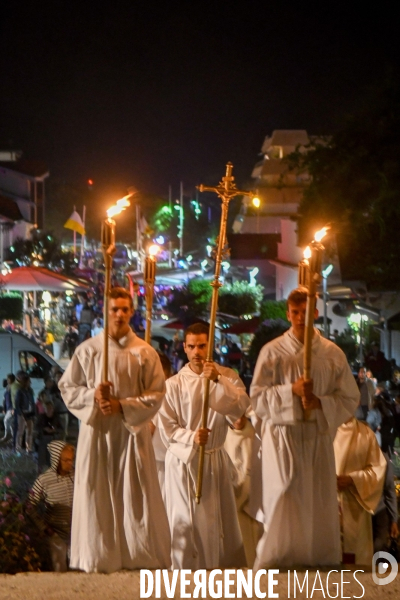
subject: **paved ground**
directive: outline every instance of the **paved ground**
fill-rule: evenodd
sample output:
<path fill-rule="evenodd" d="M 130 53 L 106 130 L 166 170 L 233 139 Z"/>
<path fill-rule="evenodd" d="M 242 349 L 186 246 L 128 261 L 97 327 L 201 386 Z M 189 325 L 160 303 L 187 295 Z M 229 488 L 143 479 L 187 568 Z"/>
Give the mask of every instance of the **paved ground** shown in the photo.
<path fill-rule="evenodd" d="M 160 595 L 140 596 L 140 571 L 132 572 L 120 572 L 109 575 L 74 573 L 57 574 L 53 573 L 6 575 L 0 575 L 0 600 L 135 600 L 141 597 L 160 598 L 168 598 L 162 583 Z M 320 572 L 318 577 L 315 571 L 308 571 L 308 594 L 306 584 L 301 594 L 298 587 L 295 594 L 293 588 L 293 570 L 290 580 L 290 593 L 288 589 L 288 573 L 283 572 L 276 576 L 278 583 L 272 590 L 280 598 L 312 598 L 318 600 L 322 598 L 364 598 L 368 600 L 382 599 L 397 600 L 400 596 L 400 576 L 390 584 L 383 586 L 376 585 L 372 580 L 371 573 L 357 573 L 358 584 L 351 571 L 344 572 L 342 578 L 345 583 L 341 584 L 341 573 L 333 573 L 329 576 L 327 588 L 327 572 Z M 224 597 L 237 598 L 235 582 L 229 589 L 232 595 L 216 595 L 212 596 L 208 593 L 204 596 L 200 593 L 199 598 Z M 260 578 L 260 591 L 266 593 L 266 598 L 272 597 L 268 590 L 267 575 Z M 194 584 L 193 580 L 185 589 L 188 598 L 193 597 Z M 180 592 L 180 578 L 175 594 L 168 597 L 180 598 L 184 597 Z M 301 585 L 305 577 L 305 570 L 296 572 Z M 253 595 L 242 597 L 257 598 L 253 590 Z M 171 581 L 171 572 L 168 577 Z M 216 582 L 221 576 L 217 576 Z M 230 578 L 234 579 L 231 573 Z"/>

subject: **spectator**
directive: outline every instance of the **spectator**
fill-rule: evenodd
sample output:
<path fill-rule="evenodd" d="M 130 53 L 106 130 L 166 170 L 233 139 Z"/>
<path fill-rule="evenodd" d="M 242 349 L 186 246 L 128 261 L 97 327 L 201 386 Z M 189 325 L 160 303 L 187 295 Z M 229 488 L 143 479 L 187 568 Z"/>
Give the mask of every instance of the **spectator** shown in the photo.
<path fill-rule="evenodd" d="M 366 371 L 365 367 L 361 367 L 358 372 L 357 383 L 360 393 L 360 404 L 356 412 L 356 418 L 362 420 L 366 420 L 368 412 L 372 407 L 374 398 L 375 389 L 373 383 L 368 379 L 366 375 Z"/>
<path fill-rule="evenodd" d="M 38 459 L 38 471 L 40 474 L 45 466 L 50 466 L 50 456 L 47 449 L 50 442 L 56 439 L 60 439 L 60 435 L 62 434 L 62 427 L 55 411 L 54 405 L 50 402 L 45 402 L 45 412 L 39 416 L 36 423 L 37 435 Z"/>
<path fill-rule="evenodd" d="M 17 452 L 20 452 L 22 448 L 22 442 L 25 431 L 26 431 L 26 437 L 25 442 L 26 452 L 29 453 L 33 451 L 33 430 L 35 414 L 35 404 L 33 392 L 30 386 L 30 379 L 28 374 L 24 372 L 19 372 L 19 378 L 20 386 L 17 392 L 15 409 L 18 417 L 18 428 L 16 444 L 16 448 Z"/>
<path fill-rule="evenodd" d="M 15 377 L 12 373 L 7 376 L 7 383 L 4 395 L 3 408 L 3 413 L 5 414 L 4 421 L 4 429 L 5 429 L 3 438 L 0 439 L 0 443 L 6 443 L 8 440 L 13 438 L 13 431 L 14 409 L 12 401 L 11 389 L 11 385 L 15 382 Z"/>
<path fill-rule="evenodd" d="M 68 353 L 68 357 L 71 359 L 79 340 L 79 335 L 77 329 L 71 325 L 69 326 L 63 342 L 63 353 L 66 352 Z"/>
<path fill-rule="evenodd" d="M 395 421 L 395 405 L 386 389 L 385 383 L 382 382 L 377 384 L 376 395 L 374 401 L 374 408 L 379 410 L 382 420 L 379 429 L 381 436 L 381 444 L 382 452 L 388 452 L 390 456 L 393 454 L 395 438 L 396 438 Z"/>
<path fill-rule="evenodd" d="M 80 311 L 80 315 L 78 328 L 79 334 L 79 344 L 91 337 L 91 328 L 93 320 L 93 313 L 91 308 L 87 300 L 83 304 L 82 310 Z"/>
<path fill-rule="evenodd" d="M 30 499 L 34 508 L 33 517 L 40 530 L 46 534 L 54 571 L 66 571 L 68 567 L 68 559 L 70 543 L 72 510 L 74 482 L 74 473 L 73 469 L 75 452 L 74 448 L 61 441 L 52 441 L 48 446 L 51 459 L 51 467 L 38 477 L 33 486 Z"/>
<path fill-rule="evenodd" d="M 54 354 L 54 351 L 53 344 L 55 340 L 53 333 L 49 331 L 46 332 L 45 341 L 45 349 L 49 351 L 52 354 Z"/>

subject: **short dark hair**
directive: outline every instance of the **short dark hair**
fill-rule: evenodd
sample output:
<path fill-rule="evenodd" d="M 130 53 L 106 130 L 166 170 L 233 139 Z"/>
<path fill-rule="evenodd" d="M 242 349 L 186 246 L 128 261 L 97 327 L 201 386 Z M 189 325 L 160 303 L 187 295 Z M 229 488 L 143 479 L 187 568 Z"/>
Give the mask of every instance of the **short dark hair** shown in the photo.
<path fill-rule="evenodd" d="M 15 382 L 15 378 L 16 379 L 14 374 L 13 373 L 9 373 L 7 376 L 7 380 L 8 378 L 12 383 Z"/>
<path fill-rule="evenodd" d="M 133 302 L 132 298 L 130 294 L 125 288 L 119 287 L 113 287 L 115 288 L 111 288 L 109 296 L 110 299 L 116 299 L 121 298 L 129 300 L 130 304 L 130 307 L 133 308 Z"/>
<path fill-rule="evenodd" d="M 291 291 L 287 299 L 287 307 L 289 307 L 289 304 L 293 304 L 298 305 L 303 303 L 307 301 L 307 298 L 308 292 L 307 288 L 301 286 Z"/>
<path fill-rule="evenodd" d="M 209 325 L 204 323 L 196 323 L 191 325 L 185 330 L 184 335 L 184 341 L 186 342 L 187 335 L 191 334 L 196 335 L 206 334 L 208 340 L 209 334 Z"/>

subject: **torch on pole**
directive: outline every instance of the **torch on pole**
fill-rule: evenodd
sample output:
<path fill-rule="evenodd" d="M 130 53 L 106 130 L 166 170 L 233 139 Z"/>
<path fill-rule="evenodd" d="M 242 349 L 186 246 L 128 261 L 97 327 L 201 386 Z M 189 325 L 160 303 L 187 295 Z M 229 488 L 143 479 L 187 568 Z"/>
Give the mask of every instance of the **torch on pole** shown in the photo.
<path fill-rule="evenodd" d="M 103 371 L 102 381 L 107 383 L 108 379 L 109 340 L 109 296 L 111 288 L 111 277 L 113 258 L 116 251 L 115 240 L 115 233 L 116 223 L 113 217 L 121 212 L 130 205 L 129 198 L 133 195 L 132 193 L 117 201 L 116 204 L 107 210 L 107 218 L 102 222 L 101 235 L 102 250 L 104 259 L 105 271 L 104 297 L 103 308 L 104 332 Z"/>
<path fill-rule="evenodd" d="M 299 284 L 307 289 L 307 298 L 305 324 L 303 374 L 305 380 L 311 379 L 311 362 L 312 340 L 314 332 L 314 325 L 317 293 L 317 289 L 322 279 L 321 270 L 324 247 L 320 242 L 327 232 L 327 228 L 325 227 L 316 233 L 314 239 L 304 252 L 304 259 L 299 263 L 298 278 Z M 304 419 L 307 420 L 311 417 L 311 410 L 304 409 Z"/>
<path fill-rule="evenodd" d="M 226 231 L 229 203 L 234 197 L 240 195 L 254 198 L 255 194 L 250 191 L 242 191 L 237 189 L 232 172 L 233 166 L 229 161 L 226 166 L 226 173 L 217 187 L 209 187 L 202 185 L 198 186 L 199 192 L 212 192 L 217 194 L 222 201 L 220 226 L 217 247 L 215 254 L 215 271 L 214 278 L 211 284 L 213 289 L 212 293 L 210 317 L 209 325 L 210 323 L 206 362 L 213 361 L 213 359 L 216 313 L 217 313 L 219 288 L 223 286 L 220 280 L 221 265 L 224 253 L 230 251 L 227 247 Z M 196 491 L 196 503 L 199 504 L 201 499 L 204 465 L 205 445 L 200 445 L 199 456 Z M 209 397 L 210 385 L 210 381 L 207 377 L 205 380 L 202 413 L 201 428 L 207 428 Z"/>
<path fill-rule="evenodd" d="M 151 344 L 152 308 L 153 310 L 154 288 L 156 273 L 156 268 L 157 254 L 160 248 L 156 245 L 151 245 L 148 250 L 148 254 L 145 260 L 144 278 L 146 290 L 145 296 L 146 302 L 146 318 L 145 341 L 149 344 Z"/>

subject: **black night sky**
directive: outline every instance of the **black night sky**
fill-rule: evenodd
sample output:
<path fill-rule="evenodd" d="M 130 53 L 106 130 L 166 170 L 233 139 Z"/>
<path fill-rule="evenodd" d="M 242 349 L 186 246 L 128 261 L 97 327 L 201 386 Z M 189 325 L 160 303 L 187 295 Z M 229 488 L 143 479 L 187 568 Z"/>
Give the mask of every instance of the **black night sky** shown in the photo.
<path fill-rule="evenodd" d="M 238 182 L 247 182 L 265 136 L 275 129 L 302 128 L 313 134 L 329 134 L 338 127 L 345 114 L 352 111 L 362 99 L 366 86 L 377 84 L 387 68 L 399 62 L 399 12 L 392 2 L 368 3 L 246 2 L 174 2 L 167 3 L 117 2 L 102 6 L 96 1 L 20 1 L 1 7 L 1 42 L 0 147 L 22 149 L 27 157 L 46 160 L 52 177 L 77 183 L 92 178 L 99 189 L 124 188 L 131 184 L 150 193 L 166 194 L 171 183 L 177 196 L 179 179 L 189 186 L 202 182 L 210 186 L 219 180 L 227 160 L 233 161 Z"/>

